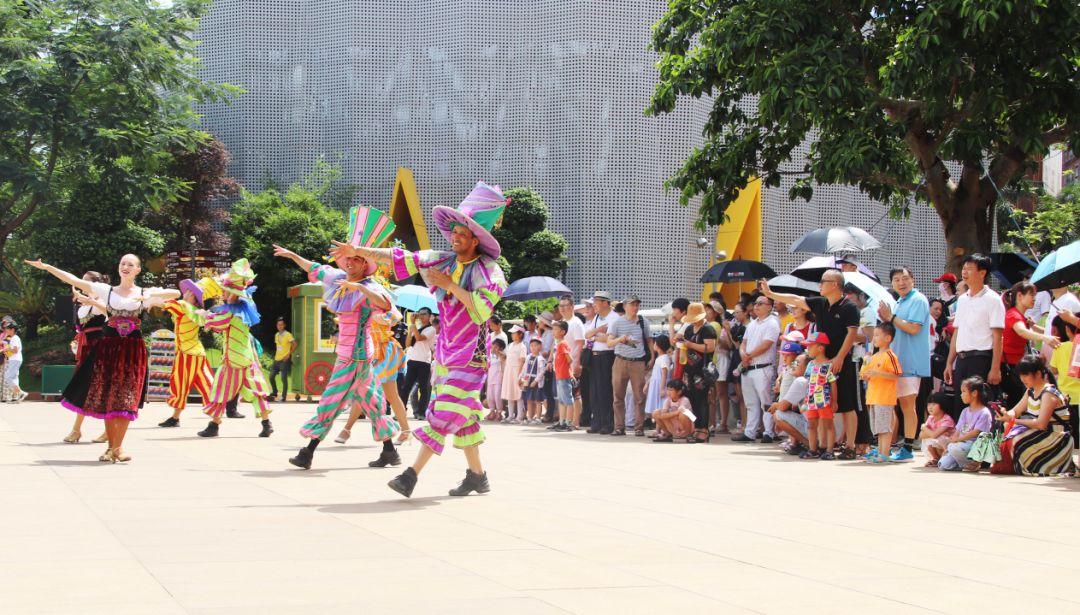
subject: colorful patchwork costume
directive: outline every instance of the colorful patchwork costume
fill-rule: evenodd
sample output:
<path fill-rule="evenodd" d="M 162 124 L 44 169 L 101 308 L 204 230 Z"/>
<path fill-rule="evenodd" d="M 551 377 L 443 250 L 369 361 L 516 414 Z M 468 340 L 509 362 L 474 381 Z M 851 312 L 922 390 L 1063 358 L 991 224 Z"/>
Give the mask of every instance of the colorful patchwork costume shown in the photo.
<path fill-rule="evenodd" d="M 386 311 L 375 307 L 361 291 L 344 289 L 337 285 L 348 277 L 344 270 L 314 263 L 308 277 L 312 283 L 320 283 L 324 286 L 323 295 L 327 308 L 338 316 L 339 322 L 335 365 L 314 417 L 301 428 L 300 433 L 307 438 L 322 440 L 326 437 L 334 420 L 353 403 L 358 404 L 371 420 L 373 440 L 384 441 L 394 436 L 400 429 L 396 420 L 386 415 L 383 390 L 373 366 L 376 359 L 376 347 L 371 331 L 374 321 L 384 315 Z M 378 246 L 394 231 L 394 223 L 382 212 L 366 207 L 353 207 L 350 211 L 350 243 L 362 247 Z M 360 284 L 391 302 L 392 298 L 386 289 L 369 275 L 376 269 L 371 261 Z"/>
<path fill-rule="evenodd" d="M 204 318 L 193 305 L 182 299 L 166 301 L 162 308 L 173 317 L 174 327 L 176 354 L 170 378 L 168 405 L 179 412 L 185 409 L 190 390 L 193 386 L 205 401 L 210 398 L 211 386 L 213 375 L 206 357 L 206 352 L 199 338 L 199 330 L 204 324 Z M 192 280 L 185 280 L 180 284 L 182 292 L 193 291 L 201 307 L 203 292 Z"/>
<path fill-rule="evenodd" d="M 220 303 L 212 309 L 204 325 L 208 330 L 220 333 L 223 338 L 223 351 L 222 362 L 215 375 L 209 397 L 205 401 L 204 413 L 218 420 L 225 411 L 227 402 L 238 394 L 254 407 L 257 417 L 267 421 L 270 411 L 266 399 L 269 392 L 268 384 L 263 374 L 250 328 L 260 322 L 260 316 L 250 296 L 256 288 L 250 285 L 255 276 L 246 258 L 234 262 L 231 270 L 219 277 L 207 292 L 207 297 L 229 293 L 238 298 L 234 303 Z"/>
<path fill-rule="evenodd" d="M 395 248 L 392 252 L 394 274 L 400 280 L 418 273 L 425 278 L 426 270 L 436 268 L 450 275 L 452 280 L 471 294 L 473 309 L 469 310 L 455 297 L 441 288 L 433 288 L 442 321 L 442 331 L 437 340 L 434 353 L 433 407 L 427 414 L 428 424 L 414 431 L 414 436 L 438 455 L 443 452 L 446 436 L 452 436 L 457 449 L 480 445 L 485 438 L 479 422 L 482 416 L 480 393 L 486 374 L 486 324 L 506 287 L 505 275 L 495 261 L 501 251 L 498 243 L 489 233 L 507 205 L 500 189 L 480 182 L 458 208 L 436 207 L 433 213 L 437 225 L 447 237 L 455 224 L 468 225 L 480 242 L 480 256 L 467 263 L 459 263 L 454 252 L 428 250 L 415 253 Z"/>

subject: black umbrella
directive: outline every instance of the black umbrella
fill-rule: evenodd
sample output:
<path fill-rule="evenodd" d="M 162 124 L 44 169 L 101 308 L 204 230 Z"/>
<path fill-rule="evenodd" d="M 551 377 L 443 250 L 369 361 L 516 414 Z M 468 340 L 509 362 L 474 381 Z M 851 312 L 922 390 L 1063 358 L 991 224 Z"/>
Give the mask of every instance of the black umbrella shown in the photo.
<path fill-rule="evenodd" d="M 1022 254 L 1010 252 L 996 252 L 990 254 L 991 262 L 991 271 L 1004 286 L 1010 287 L 1018 282 L 1031 277 L 1038 265 L 1034 260 Z"/>
<path fill-rule="evenodd" d="M 805 297 L 815 296 L 820 295 L 820 283 L 804 280 L 792 275 L 780 275 L 769 280 L 769 286 L 772 291 L 782 293 L 793 294 Z"/>
<path fill-rule="evenodd" d="M 828 254 L 846 252 L 857 252 L 881 248 L 881 243 L 866 231 L 856 227 L 835 227 L 814 230 L 806 234 L 792 244 L 789 251 L 793 253 L 798 252 L 807 252 L 821 254 Z"/>
<path fill-rule="evenodd" d="M 820 256 L 809 258 L 792 271 L 791 275 L 804 280 L 815 282 L 819 282 L 826 271 L 841 269 L 844 262 L 855 265 L 858 271 L 880 283 L 878 276 L 868 267 L 862 263 L 849 257 L 841 258 L 833 256 Z"/>
<path fill-rule="evenodd" d="M 777 275 L 773 269 L 761 262 L 750 260 L 736 259 L 717 263 L 708 269 L 699 280 L 703 283 L 731 283 L 752 282 L 762 278 L 771 278 Z"/>

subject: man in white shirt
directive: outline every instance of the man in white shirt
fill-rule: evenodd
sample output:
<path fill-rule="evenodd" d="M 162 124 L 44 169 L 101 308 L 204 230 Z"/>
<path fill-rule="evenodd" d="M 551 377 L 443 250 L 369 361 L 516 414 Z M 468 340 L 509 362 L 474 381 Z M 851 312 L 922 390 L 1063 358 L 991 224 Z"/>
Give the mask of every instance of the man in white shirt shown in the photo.
<path fill-rule="evenodd" d="M 413 401 L 413 418 L 420 420 L 424 418 L 430 401 L 431 389 L 431 361 L 436 337 L 435 329 L 431 324 L 432 313 L 428 308 L 424 307 L 416 312 L 409 325 L 406 341 L 407 351 L 407 367 L 403 392 L 406 403 Z M 418 390 L 415 399 L 413 395 L 414 388 Z"/>
<path fill-rule="evenodd" d="M 995 386 L 1001 382 L 1002 337 L 1005 321 L 1005 308 L 1000 295 L 984 284 L 991 267 L 991 259 L 980 254 L 973 254 L 964 259 L 962 267 L 962 277 L 968 289 L 957 301 L 955 317 L 953 323 L 955 328 L 944 373 L 945 382 L 952 385 L 955 391 L 954 406 L 950 414 L 956 420 L 964 407 L 960 398 L 961 384 L 967 377 L 978 376 Z"/>
<path fill-rule="evenodd" d="M 773 443 L 775 435 L 773 414 L 766 411 L 772 403 L 772 388 L 776 375 L 777 343 L 780 333 L 779 321 L 773 315 L 773 300 L 765 296 L 760 296 L 754 301 L 753 308 L 755 318 L 748 325 L 740 347 L 741 362 L 740 366 L 743 397 L 747 412 L 747 420 L 744 433 L 733 436 L 731 441 L 742 442 L 750 442 L 755 440 L 764 422 L 764 429 L 761 438 L 762 443 Z"/>
<path fill-rule="evenodd" d="M 608 330 L 620 316 L 613 311 L 611 303 L 612 299 L 610 293 L 598 290 L 593 297 L 595 312 L 593 316 L 586 324 L 585 338 L 592 342 L 588 373 L 591 416 L 590 426 L 586 433 L 611 434 L 614 430 L 612 374 L 615 357 L 614 350 L 607 344 Z"/>

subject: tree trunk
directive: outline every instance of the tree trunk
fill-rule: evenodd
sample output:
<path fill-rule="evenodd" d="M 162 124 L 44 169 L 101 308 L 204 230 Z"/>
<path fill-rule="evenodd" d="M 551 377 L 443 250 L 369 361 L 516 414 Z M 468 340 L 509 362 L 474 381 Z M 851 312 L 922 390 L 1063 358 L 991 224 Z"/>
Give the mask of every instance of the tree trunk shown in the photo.
<path fill-rule="evenodd" d="M 941 219 L 947 246 L 946 269 L 959 275 L 962 260 L 967 256 L 974 253 L 989 254 L 992 248 L 992 220 L 989 216 L 990 206 L 994 201 L 987 202 L 983 195 L 959 192 L 948 209 L 950 217 Z"/>
<path fill-rule="evenodd" d="M 39 322 L 40 318 L 35 315 L 27 315 L 26 341 L 36 340 L 38 337 Z"/>

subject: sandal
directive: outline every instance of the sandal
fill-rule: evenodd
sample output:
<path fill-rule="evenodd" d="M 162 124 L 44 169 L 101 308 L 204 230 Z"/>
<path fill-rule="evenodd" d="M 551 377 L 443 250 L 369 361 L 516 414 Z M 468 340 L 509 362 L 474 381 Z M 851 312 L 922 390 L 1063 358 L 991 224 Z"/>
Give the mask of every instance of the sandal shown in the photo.
<path fill-rule="evenodd" d="M 63 442 L 71 444 L 78 443 L 81 438 L 81 432 L 77 430 L 72 430 L 64 439 L 63 437 Z"/>
<path fill-rule="evenodd" d="M 962 471 L 967 472 L 978 473 L 981 468 L 981 463 L 977 461 L 971 461 L 963 467 Z"/>
<path fill-rule="evenodd" d="M 348 428 L 344 428 L 335 439 L 335 443 L 344 444 L 348 441 L 351 436 L 351 432 Z"/>
<path fill-rule="evenodd" d="M 104 454 L 99 457 L 99 461 L 109 463 L 115 463 L 116 459 L 114 456 L 112 448 L 108 448 Z"/>
<path fill-rule="evenodd" d="M 841 451 L 838 456 L 841 460 L 852 460 L 856 459 L 857 455 L 855 451 L 851 449 L 845 447 Z"/>
<path fill-rule="evenodd" d="M 92 440 L 92 442 L 97 443 L 104 443 L 108 442 L 108 436 L 106 432 L 103 432 L 102 434 Z"/>
<path fill-rule="evenodd" d="M 114 461 L 119 462 L 127 462 L 132 460 L 132 457 L 124 452 L 121 448 L 117 447 L 118 448 L 112 449 L 112 453 Z"/>
<path fill-rule="evenodd" d="M 660 443 L 670 443 L 674 442 L 673 436 L 669 435 L 667 436 L 653 439 L 653 442 Z"/>
<path fill-rule="evenodd" d="M 930 459 L 924 465 L 924 467 L 938 467 L 938 460 Z"/>
<path fill-rule="evenodd" d="M 697 429 L 691 436 L 687 438 L 687 443 L 708 443 L 710 439 L 708 431 L 703 429 Z"/>

